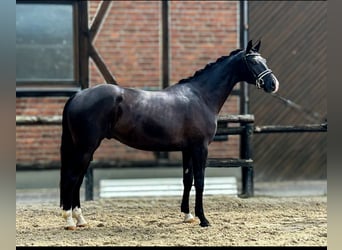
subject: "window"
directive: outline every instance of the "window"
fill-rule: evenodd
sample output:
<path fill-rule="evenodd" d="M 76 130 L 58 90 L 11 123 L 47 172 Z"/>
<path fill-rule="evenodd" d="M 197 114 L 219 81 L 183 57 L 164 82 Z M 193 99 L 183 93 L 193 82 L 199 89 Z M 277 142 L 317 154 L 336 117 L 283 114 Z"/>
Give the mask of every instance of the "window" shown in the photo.
<path fill-rule="evenodd" d="M 53 87 L 65 88 L 70 87 L 79 87 L 78 60 L 76 51 L 78 47 L 77 36 L 77 26 L 75 22 L 75 1 L 37 1 L 30 3 L 21 1 L 17 1 L 16 8 L 16 72 L 17 90 L 21 88 L 38 89 L 40 88 Z"/>

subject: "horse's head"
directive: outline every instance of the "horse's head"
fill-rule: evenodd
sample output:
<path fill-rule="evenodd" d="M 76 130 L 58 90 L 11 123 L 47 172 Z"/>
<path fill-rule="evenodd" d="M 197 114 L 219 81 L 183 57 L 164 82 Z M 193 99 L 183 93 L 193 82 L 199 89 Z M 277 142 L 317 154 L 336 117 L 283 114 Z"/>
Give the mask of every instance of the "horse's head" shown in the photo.
<path fill-rule="evenodd" d="M 244 57 L 244 61 L 246 65 L 249 72 L 246 74 L 248 75 L 246 80 L 248 83 L 255 84 L 258 88 L 262 88 L 268 93 L 272 92 L 273 93 L 277 92 L 279 87 L 279 83 L 277 79 L 269 68 L 266 64 L 266 60 L 259 53 L 261 41 L 259 41 L 254 47 L 252 44 L 252 40 L 248 42 Z"/>

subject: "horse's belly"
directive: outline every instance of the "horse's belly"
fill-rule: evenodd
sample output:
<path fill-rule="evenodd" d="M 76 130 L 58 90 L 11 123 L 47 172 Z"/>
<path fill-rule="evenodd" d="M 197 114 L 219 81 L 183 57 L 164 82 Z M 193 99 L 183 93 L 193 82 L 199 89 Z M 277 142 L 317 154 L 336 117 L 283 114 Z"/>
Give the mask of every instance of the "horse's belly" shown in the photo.
<path fill-rule="evenodd" d="M 180 129 L 174 130 L 167 127 L 156 124 L 150 123 L 147 125 L 141 124 L 137 127 L 124 126 L 116 127 L 113 132 L 113 137 L 124 144 L 129 146 L 135 148 L 142 150 L 155 151 L 177 151 L 181 150 L 184 146 L 185 139 L 183 134 Z"/>
<path fill-rule="evenodd" d="M 184 145 L 181 141 L 177 142 L 178 141 L 171 141 L 164 138 L 157 138 L 153 137 L 147 138 L 143 136 L 139 135 L 130 135 L 124 136 L 119 134 L 113 137 L 125 145 L 141 150 L 152 151 L 181 151 Z"/>

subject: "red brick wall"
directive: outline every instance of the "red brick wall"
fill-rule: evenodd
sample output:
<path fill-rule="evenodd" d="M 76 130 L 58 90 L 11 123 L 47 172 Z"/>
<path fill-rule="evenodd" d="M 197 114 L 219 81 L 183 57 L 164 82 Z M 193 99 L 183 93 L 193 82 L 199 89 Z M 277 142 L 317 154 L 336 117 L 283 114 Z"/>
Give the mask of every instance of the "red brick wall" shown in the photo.
<path fill-rule="evenodd" d="M 113 1 L 110 9 L 94 42 L 96 47 L 107 66 L 121 86 L 145 88 L 161 86 L 161 3 L 157 1 Z M 170 41 L 170 84 L 174 84 L 183 78 L 193 75 L 195 71 L 202 68 L 208 63 L 214 61 L 219 57 L 227 54 L 238 47 L 238 2 L 230 1 L 169 1 Z M 17 162 L 59 161 L 59 151 L 61 131 L 60 126 L 30 127 L 17 126 L 16 149 Z M 66 98 L 17 98 L 17 115 L 61 115 Z M 114 140 L 104 140 L 94 156 L 94 160 L 103 160 L 126 159 L 133 160 L 154 159 L 154 153 L 132 149 Z M 231 136 L 228 142 L 215 142 L 210 145 L 209 156 L 214 157 L 237 157 L 239 148 L 237 136 Z M 231 96 L 222 109 L 222 113 L 239 114 L 239 98 Z M 105 82 L 94 64 L 90 59 L 90 86 L 101 84 Z M 98 1 L 89 1 L 89 22 L 90 24 L 99 3 Z M 171 158 L 180 158 L 180 152 L 170 153 Z"/>
<path fill-rule="evenodd" d="M 27 163 L 31 162 L 42 163 L 52 161 L 59 161 L 59 151 L 61 132 L 61 126 L 50 125 L 48 126 L 16 126 L 16 161 L 22 163 Z M 16 98 L 16 115 L 32 115 L 47 116 L 62 115 L 62 110 L 67 98 L 63 97 L 45 98 Z"/>
<path fill-rule="evenodd" d="M 160 56 L 160 5 L 159 1 L 113 1 L 110 9 L 99 33 L 95 39 L 94 44 L 101 55 L 107 66 L 115 76 L 116 80 L 123 86 L 128 87 L 158 87 L 160 83 L 160 73 L 161 69 Z M 91 85 L 104 82 L 102 78 L 99 78 L 98 73 L 95 74 L 94 63 L 92 65 Z M 91 20 L 95 12 L 98 2 L 90 2 L 89 17 Z"/>

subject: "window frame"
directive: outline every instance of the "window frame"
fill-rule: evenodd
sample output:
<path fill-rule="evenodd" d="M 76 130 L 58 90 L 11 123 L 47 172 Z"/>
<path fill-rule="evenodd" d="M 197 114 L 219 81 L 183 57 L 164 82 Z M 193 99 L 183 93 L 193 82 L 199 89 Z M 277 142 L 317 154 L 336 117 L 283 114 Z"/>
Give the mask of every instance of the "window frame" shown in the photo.
<path fill-rule="evenodd" d="M 32 80 L 23 80 L 25 81 L 16 80 L 16 97 L 39 96 L 69 96 L 73 94 L 83 88 L 87 87 L 88 83 L 82 83 L 82 74 L 88 74 L 88 72 L 82 72 L 80 65 L 81 58 L 80 57 L 81 53 L 80 48 L 80 36 L 82 35 L 80 24 L 80 18 L 84 16 L 88 17 L 80 11 L 87 12 L 87 8 L 80 8 L 80 1 L 74 0 L 62 0 L 58 1 L 54 0 L 33 0 L 31 1 L 17 0 L 15 4 L 33 4 L 46 5 L 51 4 L 72 5 L 73 21 L 73 35 L 74 39 L 73 43 L 74 71 L 74 80 L 36 80 L 38 81 Z M 84 56 L 89 56 L 86 52 Z M 85 36 L 88 34 L 83 34 Z"/>

